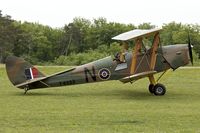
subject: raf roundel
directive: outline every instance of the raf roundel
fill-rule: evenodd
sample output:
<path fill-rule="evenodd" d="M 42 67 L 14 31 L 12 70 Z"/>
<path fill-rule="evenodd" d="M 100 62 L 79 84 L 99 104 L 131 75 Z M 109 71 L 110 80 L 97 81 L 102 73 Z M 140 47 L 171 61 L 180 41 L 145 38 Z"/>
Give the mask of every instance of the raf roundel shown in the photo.
<path fill-rule="evenodd" d="M 111 74 L 110 72 L 107 68 L 104 68 L 100 69 L 98 74 L 100 79 L 104 80 L 108 80 L 109 79 Z"/>

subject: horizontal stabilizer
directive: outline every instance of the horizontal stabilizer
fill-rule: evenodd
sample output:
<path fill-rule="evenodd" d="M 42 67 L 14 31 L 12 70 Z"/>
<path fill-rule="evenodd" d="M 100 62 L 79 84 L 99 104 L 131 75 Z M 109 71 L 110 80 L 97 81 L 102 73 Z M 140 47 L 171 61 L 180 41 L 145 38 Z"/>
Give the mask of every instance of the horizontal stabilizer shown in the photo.
<path fill-rule="evenodd" d="M 44 79 L 46 79 L 46 77 L 40 77 L 42 78 L 38 78 L 30 80 L 29 80 L 20 84 L 14 85 L 18 88 L 22 88 L 22 89 L 29 85 L 30 86 L 30 85 L 34 83 L 35 85 L 37 81 L 37 86 L 39 86 L 41 88 L 45 87 L 49 87 L 49 86 L 41 81 Z M 29 88 L 30 88 L 30 87 L 29 87 Z"/>
<path fill-rule="evenodd" d="M 161 31 L 163 29 L 159 28 L 157 28 L 155 29 L 145 30 L 137 29 L 126 32 L 112 38 L 113 40 L 126 41 L 137 38 L 146 37 L 157 32 Z"/>
<path fill-rule="evenodd" d="M 44 80 L 54 76 L 68 72 L 73 70 L 76 68 L 72 68 L 61 72 L 56 73 L 45 77 L 37 78 L 29 80 L 28 80 L 25 82 L 15 85 L 17 88 L 26 88 L 24 87 L 29 86 L 29 89 L 42 88 L 51 87 L 49 85 L 42 81 L 44 81 Z"/>
<path fill-rule="evenodd" d="M 51 77 L 65 73 L 71 71 L 75 69 L 76 68 L 72 68 L 72 69 L 67 70 L 53 74 L 49 76 L 38 78 L 33 79 L 29 80 L 28 80 L 25 82 L 15 85 L 17 88 L 26 88 L 24 87 L 29 86 L 29 89 L 42 88 L 51 87 L 49 85 L 44 82 L 44 80 L 45 80 Z"/>
<path fill-rule="evenodd" d="M 148 72 L 144 72 L 132 75 L 121 79 L 119 80 L 124 83 L 131 82 L 131 81 L 140 79 L 154 74 L 158 72 L 156 71 L 146 71 Z"/>

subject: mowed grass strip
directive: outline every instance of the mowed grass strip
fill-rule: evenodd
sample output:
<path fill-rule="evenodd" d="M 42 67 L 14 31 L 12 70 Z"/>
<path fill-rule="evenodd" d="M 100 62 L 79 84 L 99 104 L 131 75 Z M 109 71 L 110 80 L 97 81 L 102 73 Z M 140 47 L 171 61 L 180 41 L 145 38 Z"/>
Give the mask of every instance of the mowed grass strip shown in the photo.
<path fill-rule="evenodd" d="M 61 87 L 29 91 L 26 95 L 23 94 L 23 90 L 18 89 L 11 85 L 7 77 L 4 67 L 0 67 L 0 132 L 5 133 L 60 133 L 67 132 L 74 133 L 79 132 L 88 133 L 92 133 L 96 132 L 101 133 L 109 133 L 122 132 L 126 133 L 130 132 L 159 133 L 165 133 L 200 132 L 200 69 L 179 69 L 174 72 L 170 72 L 160 81 L 167 86 L 167 92 L 165 96 L 155 96 L 150 94 L 147 88 L 149 83 L 147 78 L 138 81 L 133 84 L 123 84 L 118 81 L 112 81 L 79 85 Z M 43 72 L 49 74 L 66 69 L 63 67 L 38 67 Z"/>

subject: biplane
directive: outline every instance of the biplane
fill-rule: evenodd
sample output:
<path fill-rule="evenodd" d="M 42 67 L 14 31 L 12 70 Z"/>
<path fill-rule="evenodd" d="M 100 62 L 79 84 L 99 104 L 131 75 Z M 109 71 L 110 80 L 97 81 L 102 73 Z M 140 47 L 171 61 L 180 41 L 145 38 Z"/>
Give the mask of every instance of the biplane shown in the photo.
<path fill-rule="evenodd" d="M 29 90 L 33 90 L 33 89 L 53 87 L 79 84 L 96 82 L 112 80 L 118 80 L 124 83 L 132 83 L 137 80 L 147 77 L 149 80 L 149 92 L 157 96 L 165 95 L 166 91 L 166 88 L 163 84 L 159 83 L 160 78 L 165 74 L 167 70 L 171 69 L 175 70 L 181 66 L 187 65 L 191 61 L 193 64 L 192 49 L 191 44 L 181 44 L 162 46 L 160 43 L 160 31 L 163 29 L 157 28 L 156 29 L 144 30 L 138 29 L 126 32 L 112 38 L 113 39 L 121 42 L 122 50 L 118 53 L 112 59 L 112 56 L 107 57 L 90 63 L 75 67 L 71 69 L 57 73 L 52 75 L 46 76 L 35 67 L 30 64 L 23 59 L 13 56 L 8 57 L 6 61 L 6 66 L 7 74 L 12 84 L 18 88 L 25 90 L 25 94 Z M 143 40 L 151 37 L 151 47 L 146 48 Z M 128 51 L 129 43 L 130 41 L 134 42 L 134 46 L 131 52 Z M 155 76 L 156 73 L 161 73 L 160 77 L 156 80 Z"/>

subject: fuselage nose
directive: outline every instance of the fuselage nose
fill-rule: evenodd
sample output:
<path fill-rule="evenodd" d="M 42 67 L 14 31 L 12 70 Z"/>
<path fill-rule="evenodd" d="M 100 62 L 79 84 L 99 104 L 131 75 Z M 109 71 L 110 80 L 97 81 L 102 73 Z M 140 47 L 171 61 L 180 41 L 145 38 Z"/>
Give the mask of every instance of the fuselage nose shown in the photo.
<path fill-rule="evenodd" d="M 188 44 L 175 44 L 177 45 L 172 45 L 164 46 L 163 49 L 163 55 L 167 61 L 173 69 L 177 69 L 178 67 L 187 65 L 188 64 L 190 60 L 189 55 L 189 51 Z"/>

